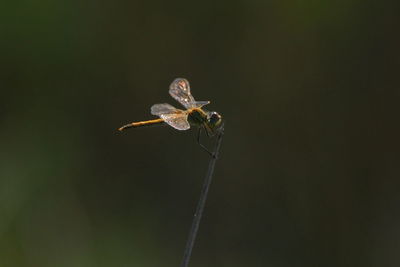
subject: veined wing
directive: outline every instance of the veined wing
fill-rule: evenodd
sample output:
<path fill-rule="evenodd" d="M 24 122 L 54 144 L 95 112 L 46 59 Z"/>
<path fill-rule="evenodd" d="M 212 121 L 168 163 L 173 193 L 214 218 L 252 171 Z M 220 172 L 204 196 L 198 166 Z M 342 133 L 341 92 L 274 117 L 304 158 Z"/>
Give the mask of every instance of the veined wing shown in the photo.
<path fill-rule="evenodd" d="M 184 107 L 188 109 L 192 108 L 195 101 L 192 95 L 191 95 L 189 82 L 186 79 L 182 78 L 177 78 L 171 83 L 169 91 L 170 95 L 176 100 L 184 106 Z"/>
<path fill-rule="evenodd" d="M 177 78 L 171 83 L 169 91 L 170 95 L 187 109 L 194 108 L 201 108 L 201 107 L 210 103 L 209 101 L 195 101 L 194 97 L 191 95 L 189 82 L 186 79 L 182 78 Z"/>
<path fill-rule="evenodd" d="M 159 116 L 169 125 L 178 130 L 186 130 L 190 129 L 190 125 L 187 119 L 188 115 L 189 114 L 182 112 L 184 113 L 176 114 L 163 114 Z"/>
<path fill-rule="evenodd" d="M 193 104 L 193 107 L 200 108 L 205 105 L 209 104 L 211 102 L 209 101 L 195 101 L 191 104 Z"/>
<path fill-rule="evenodd" d="M 166 103 L 162 103 L 164 104 L 154 104 L 151 108 L 151 114 L 154 115 L 160 116 L 162 114 L 167 114 L 183 112 L 182 110 L 177 109 L 171 105 Z"/>
<path fill-rule="evenodd" d="M 163 103 L 165 104 L 156 104 L 151 107 L 151 114 L 156 115 L 163 119 L 166 123 L 176 129 L 181 130 L 186 130 L 190 128 L 190 125 L 187 119 L 188 114 L 184 111 L 176 108 L 169 104 Z"/>

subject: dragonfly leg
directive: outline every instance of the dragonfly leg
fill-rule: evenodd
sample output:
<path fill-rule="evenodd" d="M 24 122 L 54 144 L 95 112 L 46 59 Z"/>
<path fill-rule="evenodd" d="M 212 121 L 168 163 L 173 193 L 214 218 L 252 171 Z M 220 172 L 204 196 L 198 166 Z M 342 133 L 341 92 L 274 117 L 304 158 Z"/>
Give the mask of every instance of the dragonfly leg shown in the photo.
<path fill-rule="evenodd" d="M 215 157 L 214 153 L 210 152 L 207 148 L 207 147 L 202 144 L 200 140 L 202 128 L 203 127 L 199 127 L 198 132 L 197 138 L 197 142 L 210 156 Z M 207 136 L 208 134 L 206 130 Z"/>
<path fill-rule="evenodd" d="M 205 131 L 208 138 L 210 138 L 210 136 L 208 128 L 205 127 Z"/>

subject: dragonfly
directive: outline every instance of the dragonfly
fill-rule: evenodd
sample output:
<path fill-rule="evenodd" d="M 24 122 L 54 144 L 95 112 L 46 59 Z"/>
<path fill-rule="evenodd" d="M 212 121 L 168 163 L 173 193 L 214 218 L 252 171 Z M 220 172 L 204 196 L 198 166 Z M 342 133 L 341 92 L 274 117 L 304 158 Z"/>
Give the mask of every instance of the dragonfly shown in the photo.
<path fill-rule="evenodd" d="M 198 127 L 198 131 L 197 142 L 209 153 L 210 153 L 200 142 L 201 131 L 204 129 L 208 137 L 211 137 L 218 133 L 223 128 L 222 117 L 221 115 L 214 111 L 209 111 L 202 108 L 204 106 L 210 103 L 210 101 L 196 101 L 191 94 L 190 85 L 187 79 L 181 78 L 176 78 L 170 85 L 169 90 L 169 94 L 183 106 L 185 110 L 178 109 L 168 103 L 156 104 L 151 107 L 151 114 L 160 117 L 157 119 L 149 120 L 129 123 L 119 128 L 119 131 L 123 131 L 127 129 L 141 127 L 157 125 L 168 125 L 178 130 L 188 130 L 193 126 Z"/>

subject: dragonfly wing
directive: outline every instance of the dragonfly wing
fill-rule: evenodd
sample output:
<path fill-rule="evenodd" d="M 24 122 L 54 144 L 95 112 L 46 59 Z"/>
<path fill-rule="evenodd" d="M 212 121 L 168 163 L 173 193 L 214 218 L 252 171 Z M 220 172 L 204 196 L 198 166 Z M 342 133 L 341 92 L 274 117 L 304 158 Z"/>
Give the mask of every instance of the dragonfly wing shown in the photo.
<path fill-rule="evenodd" d="M 187 113 L 185 113 L 181 112 L 183 113 L 169 114 L 161 114 L 160 117 L 169 125 L 178 130 L 188 130 L 190 127 L 190 125 L 187 119 Z"/>
<path fill-rule="evenodd" d="M 190 92 L 190 87 L 189 83 L 186 79 L 182 78 L 177 78 L 171 83 L 169 91 L 170 95 L 176 100 L 180 103 L 186 108 L 188 109 L 194 107 L 194 103 L 195 101 L 193 97 Z"/>
<path fill-rule="evenodd" d="M 177 109 L 171 105 L 166 103 L 162 104 L 156 104 L 151 107 L 151 114 L 159 116 L 163 114 L 169 114 L 183 112 L 182 110 Z"/>
<path fill-rule="evenodd" d="M 163 119 L 166 123 L 176 129 L 181 130 L 186 130 L 190 128 L 190 125 L 187 119 L 188 115 L 187 113 L 182 110 L 176 108 L 169 104 L 163 103 L 165 104 L 156 104 L 151 107 L 151 114 L 156 115 Z"/>
<path fill-rule="evenodd" d="M 209 101 L 194 101 L 193 103 L 193 107 L 200 108 L 205 105 L 209 104 L 211 102 Z"/>

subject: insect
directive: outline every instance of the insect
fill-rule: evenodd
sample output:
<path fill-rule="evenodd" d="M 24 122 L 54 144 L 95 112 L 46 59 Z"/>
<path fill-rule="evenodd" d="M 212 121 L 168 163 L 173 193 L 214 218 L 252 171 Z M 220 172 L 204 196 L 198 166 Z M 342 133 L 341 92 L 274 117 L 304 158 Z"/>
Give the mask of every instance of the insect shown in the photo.
<path fill-rule="evenodd" d="M 169 88 L 169 94 L 176 100 L 186 108 L 186 110 L 178 109 L 167 103 L 160 104 L 156 104 L 151 107 L 151 114 L 160 117 L 157 119 L 129 123 L 119 128 L 119 132 L 131 128 L 166 124 L 178 130 L 187 130 L 194 126 L 198 126 L 198 135 L 197 140 L 200 145 L 209 152 L 200 142 L 201 131 L 203 128 L 208 136 L 214 136 L 222 127 L 222 117 L 216 111 L 208 111 L 202 108 L 204 106 L 210 103 L 209 101 L 196 101 L 191 94 L 189 82 L 183 78 L 176 78 L 171 84 Z"/>

